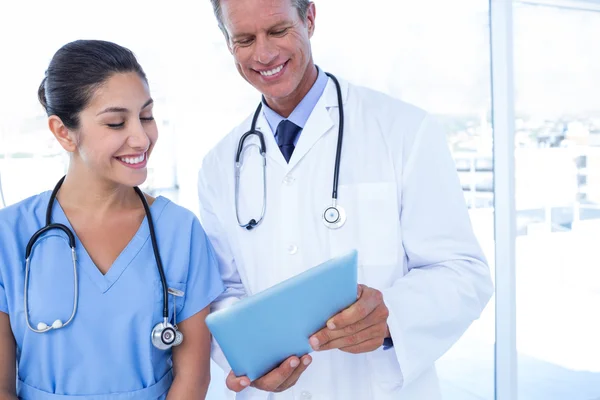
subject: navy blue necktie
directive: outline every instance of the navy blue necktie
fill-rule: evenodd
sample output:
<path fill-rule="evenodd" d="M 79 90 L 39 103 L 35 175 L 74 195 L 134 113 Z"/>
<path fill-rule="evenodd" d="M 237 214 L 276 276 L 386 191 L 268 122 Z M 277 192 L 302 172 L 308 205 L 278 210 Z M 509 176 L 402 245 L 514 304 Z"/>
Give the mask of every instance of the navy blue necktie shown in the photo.
<path fill-rule="evenodd" d="M 290 159 L 295 147 L 294 142 L 301 128 L 292 122 L 288 120 L 284 120 L 279 123 L 276 132 L 278 145 L 287 163 Z"/>

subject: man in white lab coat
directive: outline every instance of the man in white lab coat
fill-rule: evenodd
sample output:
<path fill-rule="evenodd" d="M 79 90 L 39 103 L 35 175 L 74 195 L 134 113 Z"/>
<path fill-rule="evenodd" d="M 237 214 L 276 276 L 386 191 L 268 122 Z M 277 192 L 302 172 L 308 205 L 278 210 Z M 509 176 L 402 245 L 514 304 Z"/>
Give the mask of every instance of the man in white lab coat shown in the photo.
<path fill-rule="evenodd" d="M 427 112 L 378 92 L 352 85 L 339 78 L 345 119 L 339 173 L 338 203 L 345 208 L 347 221 L 340 229 L 329 229 L 322 221 L 323 212 L 332 202 L 332 187 L 338 137 L 340 104 L 334 81 L 313 63 L 310 40 L 315 28 L 315 5 L 307 0 L 210 0 L 240 75 L 264 96 L 255 127 L 264 134 L 266 149 L 266 200 L 263 195 L 262 157 L 251 145 L 259 143 L 254 135 L 246 139 L 237 205 L 235 194 L 234 160 L 241 136 L 251 128 L 252 115 L 231 132 L 205 157 L 199 177 L 199 191 L 202 223 L 214 246 L 227 291 L 214 305 L 214 309 L 225 308 L 240 298 L 263 290 L 331 258 L 357 248 L 359 257 L 359 297 L 355 304 L 329 321 L 328 326 L 309 339 L 315 351 L 300 358 L 291 357 L 279 367 L 256 381 L 234 376 L 216 342 L 213 346 L 213 357 L 229 374 L 225 384 L 242 399 L 374 399 L 433 400 L 441 397 L 434 363 L 453 345 L 482 311 L 493 293 L 488 265 L 473 234 L 463 194 L 443 131 Z M 265 217 L 250 231 L 239 226 L 238 221 L 258 220 L 265 200 Z"/>

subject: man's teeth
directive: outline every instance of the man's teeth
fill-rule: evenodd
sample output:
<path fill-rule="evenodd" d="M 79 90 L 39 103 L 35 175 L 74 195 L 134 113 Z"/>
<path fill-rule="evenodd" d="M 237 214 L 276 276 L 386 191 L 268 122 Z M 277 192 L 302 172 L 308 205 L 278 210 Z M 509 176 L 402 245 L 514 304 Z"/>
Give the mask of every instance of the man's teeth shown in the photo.
<path fill-rule="evenodd" d="M 269 71 L 261 71 L 260 74 L 264 76 L 270 76 L 279 73 L 282 69 L 284 65 L 285 64 L 283 64 L 278 67 Z"/>
<path fill-rule="evenodd" d="M 137 157 L 119 157 L 120 160 L 128 164 L 137 164 L 142 162 L 145 158 L 145 154 Z"/>

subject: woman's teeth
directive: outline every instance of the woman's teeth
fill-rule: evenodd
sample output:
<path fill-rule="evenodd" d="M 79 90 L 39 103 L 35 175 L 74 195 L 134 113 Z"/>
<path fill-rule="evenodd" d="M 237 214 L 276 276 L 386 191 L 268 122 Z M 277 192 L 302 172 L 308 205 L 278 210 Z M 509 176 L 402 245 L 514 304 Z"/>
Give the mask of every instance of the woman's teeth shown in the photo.
<path fill-rule="evenodd" d="M 145 157 L 145 154 L 144 154 L 137 157 L 118 157 L 119 159 L 120 160 L 128 164 L 132 164 L 133 165 L 138 164 L 144 161 Z"/>

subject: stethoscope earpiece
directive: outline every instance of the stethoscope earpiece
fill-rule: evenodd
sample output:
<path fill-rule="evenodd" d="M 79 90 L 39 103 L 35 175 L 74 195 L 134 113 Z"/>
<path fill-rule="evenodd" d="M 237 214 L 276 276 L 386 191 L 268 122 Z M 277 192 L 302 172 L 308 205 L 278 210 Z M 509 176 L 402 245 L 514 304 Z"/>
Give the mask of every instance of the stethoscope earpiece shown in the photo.
<path fill-rule="evenodd" d="M 257 224 L 256 220 L 255 219 L 251 219 L 246 226 L 246 229 L 249 231 L 253 229 Z"/>

